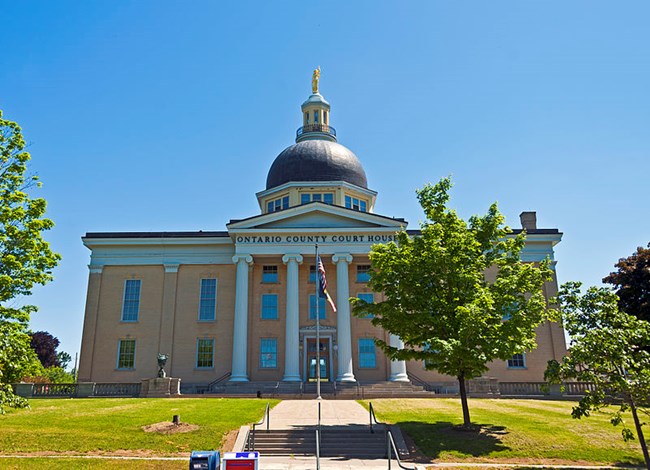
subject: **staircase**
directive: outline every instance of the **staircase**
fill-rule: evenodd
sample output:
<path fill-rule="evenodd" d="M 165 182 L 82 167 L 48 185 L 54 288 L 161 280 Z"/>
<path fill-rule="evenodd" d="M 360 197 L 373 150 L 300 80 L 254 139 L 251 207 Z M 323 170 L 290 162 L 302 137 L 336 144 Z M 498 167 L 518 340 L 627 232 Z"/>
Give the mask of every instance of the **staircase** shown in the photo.
<path fill-rule="evenodd" d="M 368 459 L 379 459 L 386 458 L 386 433 L 378 426 L 374 434 L 369 432 L 369 426 L 321 426 L 321 440 L 320 453 L 321 457 L 361 458 Z M 316 427 L 281 430 L 259 430 L 255 432 L 254 449 L 263 455 L 286 456 L 314 456 L 316 452 Z"/>

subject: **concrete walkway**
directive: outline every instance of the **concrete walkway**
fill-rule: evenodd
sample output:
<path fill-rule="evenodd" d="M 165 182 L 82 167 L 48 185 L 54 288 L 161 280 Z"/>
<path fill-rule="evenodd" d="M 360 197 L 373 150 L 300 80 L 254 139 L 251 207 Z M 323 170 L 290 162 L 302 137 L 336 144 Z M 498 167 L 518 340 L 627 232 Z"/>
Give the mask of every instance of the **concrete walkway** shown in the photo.
<path fill-rule="evenodd" d="M 321 426 L 341 426 L 356 425 L 369 426 L 369 412 L 354 400 L 284 400 L 270 411 L 269 429 L 286 429 L 299 428 L 307 426 L 316 426 L 318 422 L 318 403 L 321 402 Z M 281 457 L 260 455 L 260 470 L 316 470 L 316 457 Z M 321 470 L 349 470 L 361 468 L 365 470 L 384 470 L 388 468 L 388 461 L 384 459 L 375 459 L 371 460 L 336 458 L 321 458 L 320 463 Z M 412 468 L 424 469 L 426 467 L 409 463 L 405 465 Z M 399 469 L 397 461 L 393 459 L 392 468 Z"/>

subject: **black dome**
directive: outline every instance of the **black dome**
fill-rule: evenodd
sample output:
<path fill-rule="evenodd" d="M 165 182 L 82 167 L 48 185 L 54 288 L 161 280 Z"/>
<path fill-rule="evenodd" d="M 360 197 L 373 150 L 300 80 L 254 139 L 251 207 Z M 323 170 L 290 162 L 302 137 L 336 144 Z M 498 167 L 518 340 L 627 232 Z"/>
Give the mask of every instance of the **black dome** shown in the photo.
<path fill-rule="evenodd" d="M 367 179 L 360 162 L 354 153 L 347 148 L 337 143 L 324 140 L 305 140 L 291 146 L 280 153 L 271 166 L 267 178 L 266 189 L 270 189 L 291 181 L 344 181 L 367 189 Z"/>

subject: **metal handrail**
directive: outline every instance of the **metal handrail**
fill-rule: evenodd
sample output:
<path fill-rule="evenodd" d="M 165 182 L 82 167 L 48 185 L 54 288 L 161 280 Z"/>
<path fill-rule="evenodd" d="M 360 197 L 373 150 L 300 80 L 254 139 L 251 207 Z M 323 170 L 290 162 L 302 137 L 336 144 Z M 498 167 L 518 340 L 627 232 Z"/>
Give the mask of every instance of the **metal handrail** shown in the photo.
<path fill-rule="evenodd" d="M 385 425 L 385 423 L 379 422 L 376 417 L 372 403 L 370 401 L 369 406 L 369 411 L 370 431 L 372 433 L 374 433 L 373 422 L 374 420 L 374 424 L 381 425 Z"/>
<path fill-rule="evenodd" d="M 315 430 L 316 436 L 316 470 L 320 470 L 320 429 Z"/>
<path fill-rule="evenodd" d="M 252 423 L 251 430 L 248 435 L 248 441 L 247 446 L 249 451 L 255 451 L 255 439 L 256 427 L 265 423 L 266 421 L 266 432 L 269 433 L 270 415 L 270 404 L 267 402 L 264 414 L 261 420 L 257 423 Z"/>
<path fill-rule="evenodd" d="M 318 422 L 317 427 L 319 434 L 319 442 L 318 442 L 320 445 L 320 434 L 322 429 L 321 428 L 321 402 L 318 402 Z"/>
<path fill-rule="evenodd" d="M 416 467 L 408 467 L 403 465 L 399 457 L 399 453 L 396 446 L 392 432 L 388 429 L 386 434 L 387 436 L 387 447 L 388 469 L 391 470 L 391 462 L 392 458 L 391 454 L 391 450 L 393 451 L 399 467 L 405 470 L 417 470 Z"/>
<path fill-rule="evenodd" d="M 217 384 L 221 382 L 231 376 L 231 371 L 227 372 L 218 378 L 214 380 L 208 384 L 208 391 L 211 391 L 212 387 Z"/>
<path fill-rule="evenodd" d="M 415 384 L 421 386 L 427 391 L 433 391 L 433 387 L 427 382 L 416 375 L 410 372 L 406 372 L 408 376 L 411 381 L 417 383 Z"/>

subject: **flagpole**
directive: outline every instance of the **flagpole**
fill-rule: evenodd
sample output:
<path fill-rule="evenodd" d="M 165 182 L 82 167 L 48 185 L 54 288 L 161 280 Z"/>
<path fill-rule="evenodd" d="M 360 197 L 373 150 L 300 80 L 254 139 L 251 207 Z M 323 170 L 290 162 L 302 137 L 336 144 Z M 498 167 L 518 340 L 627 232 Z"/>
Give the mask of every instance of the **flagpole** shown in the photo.
<path fill-rule="evenodd" d="M 317 399 L 320 400 L 322 399 L 321 394 L 321 384 L 320 361 L 320 314 L 319 310 L 320 290 L 321 290 L 320 283 L 320 277 L 318 269 L 318 262 L 319 258 L 318 251 L 318 246 L 319 245 L 315 244 L 316 264 L 315 268 L 316 270 L 316 344 L 316 349 L 317 353 L 316 355 L 317 361 L 316 368 L 317 388 L 316 386 L 317 394 Z"/>

